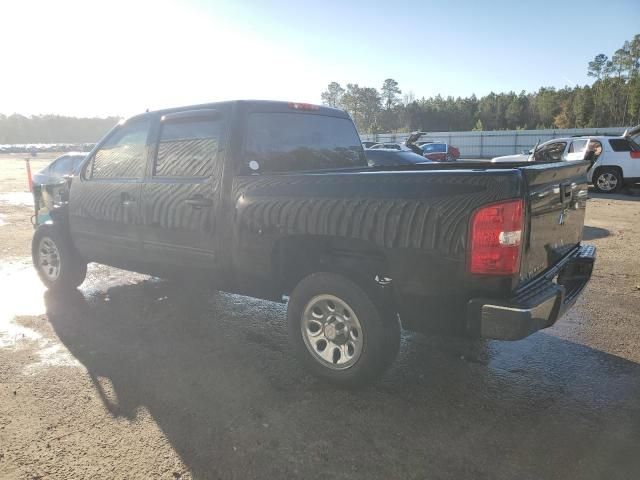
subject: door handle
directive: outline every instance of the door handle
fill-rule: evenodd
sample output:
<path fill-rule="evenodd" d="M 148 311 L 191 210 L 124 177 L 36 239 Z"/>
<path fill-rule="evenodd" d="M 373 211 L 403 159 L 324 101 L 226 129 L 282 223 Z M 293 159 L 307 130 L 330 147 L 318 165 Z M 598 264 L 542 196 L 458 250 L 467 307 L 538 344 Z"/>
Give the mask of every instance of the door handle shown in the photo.
<path fill-rule="evenodd" d="M 213 201 L 211 199 L 203 197 L 202 195 L 195 195 L 190 197 L 185 200 L 186 203 L 194 208 L 199 209 L 205 207 L 209 207 L 213 205 Z"/>
<path fill-rule="evenodd" d="M 120 201 L 121 205 L 126 206 L 130 205 L 134 202 L 134 198 L 129 194 L 126 192 L 121 192 L 120 195 Z"/>

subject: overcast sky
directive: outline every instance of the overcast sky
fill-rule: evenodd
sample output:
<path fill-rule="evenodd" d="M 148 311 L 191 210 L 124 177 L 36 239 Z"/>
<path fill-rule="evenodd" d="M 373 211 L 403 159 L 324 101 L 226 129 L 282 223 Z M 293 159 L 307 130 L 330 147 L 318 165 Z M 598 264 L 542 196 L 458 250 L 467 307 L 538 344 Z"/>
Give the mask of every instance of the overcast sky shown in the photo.
<path fill-rule="evenodd" d="M 295 0 L 248 1 L 44 0 L 0 0 L 0 113 L 55 113 L 82 116 L 132 115 L 143 110 L 235 98 L 281 99 L 319 103 L 321 93 L 330 81 L 380 87 L 385 78 L 395 78 L 404 92 L 411 91 L 418 97 L 440 94 L 458 96 L 507 91 L 536 90 L 541 86 L 561 87 L 587 83 L 586 65 L 598 52 L 609 55 L 640 30 L 640 0 L 580 1 L 509 1 L 499 2 L 458 0 L 454 2 L 404 1 L 389 2 L 324 0 L 320 3 Z"/>

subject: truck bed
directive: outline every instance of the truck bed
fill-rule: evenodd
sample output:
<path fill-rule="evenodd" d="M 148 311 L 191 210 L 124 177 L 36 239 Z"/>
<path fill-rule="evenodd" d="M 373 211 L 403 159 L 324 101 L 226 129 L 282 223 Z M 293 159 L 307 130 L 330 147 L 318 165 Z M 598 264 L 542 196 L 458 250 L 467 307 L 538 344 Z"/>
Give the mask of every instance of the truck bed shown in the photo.
<path fill-rule="evenodd" d="M 438 163 L 394 168 L 354 169 L 335 171 L 290 173 L 236 177 L 233 186 L 235 213 L 232 245 L 235 251 L 230 260 L 240 271 L 250 275 L 260 271 L 273 272 L 273 254 L 282 240 L 294 237 L 326 239 L 326 249 L 356 247 L 374 253 L 384 259 L 385 271 L 389 278 L 398 278 L 395 287 L 401 293 L 436 297 L 459 292 L 508 296 L 520 286 L 546 271 L 581 240 L 587 189 L 586 182 L 587 162 L 528 165 L 465 164 L 461 161 L 446 164 Z M 466 270 L 469 222 L 474 211 L 484 205 L 512 198 L 525 198 L 526 216 L 520 275 L 507 278 L 473 277 Z M 246 245 L 254 246 L 248 255 Z"/>

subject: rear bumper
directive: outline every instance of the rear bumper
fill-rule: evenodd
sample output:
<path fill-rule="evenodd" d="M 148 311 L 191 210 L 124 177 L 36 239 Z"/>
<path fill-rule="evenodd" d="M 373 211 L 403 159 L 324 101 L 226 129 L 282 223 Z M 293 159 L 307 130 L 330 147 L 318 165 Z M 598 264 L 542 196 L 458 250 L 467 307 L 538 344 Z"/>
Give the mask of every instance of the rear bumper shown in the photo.
<path fill-rule="evenodd" d="M 521 339 L 539 330 L 552 326 L 575 302 L 590 279 L 595 259 L 596 248 L 590 245 L 581 245 L 565 257 L 552 269 L 541 277 L 529 283 L 512 298 L 507 300 L 477 299 L 470 300 L 468 306 L 468 326 L 482 337 L 506 340 L 514 340 Z"/>

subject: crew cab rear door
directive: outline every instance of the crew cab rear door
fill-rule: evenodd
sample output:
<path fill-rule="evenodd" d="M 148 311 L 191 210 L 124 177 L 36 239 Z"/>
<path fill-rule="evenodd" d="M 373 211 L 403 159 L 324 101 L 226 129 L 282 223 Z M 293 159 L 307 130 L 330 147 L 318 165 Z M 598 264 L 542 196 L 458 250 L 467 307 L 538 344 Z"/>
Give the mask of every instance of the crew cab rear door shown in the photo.
<path fill-rule="evenodd" d="M 528 221 L 525 227 L 525 239 L 523 246 L 520 275 L 520 280 L 525 281 L 536 276 L 555 264 L 582 240 L 587 194 L 587 181 L 586 174 L 591 164 L 586 161 L 573 161 L 571 162 L 545 163 L 533 163 L 521 168 L 527 192 Z"/>
<path fill-rule="evenodd" d="M 219 226 L 216 221 L 221 188 L 223 144 L 226 133 L 224 115 L 219 110 L 199 109 L 168 114 L 159 118 L 155 129 L 150 168 L 142 189 L 142 210 L 143 224 L 142 233 L 143 253 L 145 261 L 157 266 L 209 269 L 215 265 L 217 252 L 216 243 Z"/>

